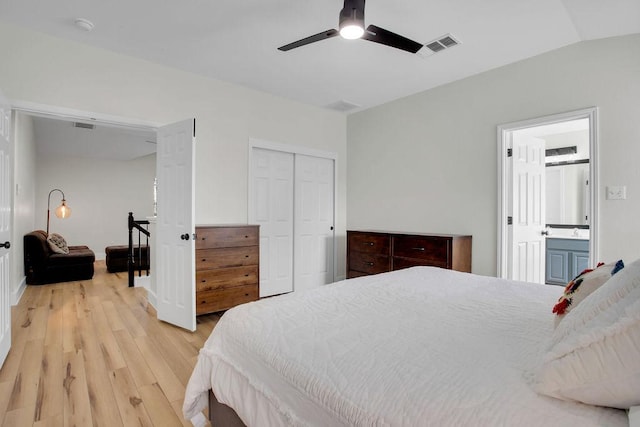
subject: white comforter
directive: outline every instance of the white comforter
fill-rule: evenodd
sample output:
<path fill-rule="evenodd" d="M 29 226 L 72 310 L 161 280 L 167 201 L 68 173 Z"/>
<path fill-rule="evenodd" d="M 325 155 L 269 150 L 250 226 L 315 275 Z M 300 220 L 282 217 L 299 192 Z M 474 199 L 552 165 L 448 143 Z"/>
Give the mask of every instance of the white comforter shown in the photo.
<path fill-rule="evenodd" d="M 561 401 L 536 394 L 530 387 L 532 374 L 541 358 L 553 328 L 552 307 L 562 291 L 559 287 L 521 283 L 427 267 L 415 268 L 340 282 L 307 292 L 291 294 L 239 306 L 224 314 L 202 350 L 187 389 L 184 405 L 185 417 L 191 418 L 206 406 L 208 390 L 212 388 L 218 400 L 234 408 L 248 426 L 290 425 L 309 426 L 623 426 L 628 424 L 626 412 Z"/>

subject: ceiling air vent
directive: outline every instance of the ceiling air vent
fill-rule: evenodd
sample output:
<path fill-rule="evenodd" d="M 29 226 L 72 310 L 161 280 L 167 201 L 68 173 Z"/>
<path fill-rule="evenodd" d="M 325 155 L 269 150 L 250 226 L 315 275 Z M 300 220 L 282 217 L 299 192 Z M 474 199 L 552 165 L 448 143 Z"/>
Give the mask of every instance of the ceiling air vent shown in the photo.
<path fill-rule="evenodd" d="M 358 108 L 362 107 L 361 106 L 344 100 L 340 100 L 340 101 L 335 102 L 326 106 L 326 108 L 332 109 L 338 111 L 345 112 Z"/>
<path fill-rule="evenodd" d="M 432 41 L 425 44 L 426 49 L 422 49 L 418 52 L 423 56 L 429 56 L 460 44 L 461 43 L 450 34 L 445 34 L 447 35 L 442 36 L 437 39 Z"/>
<path fill-rule="evenodd" d="M 74 122 L 74 127 L 79 128 L 87 129 L 91 129 L 91 130 L 95 128 L 95 125 L 93 124 L 84 123 L 78 122 Z"/>
<path fill-rule="evenodd" d="M 438 41 L 424 45 L 435 53 L 436 53 L 442 50 L 446 49 L 446 47 L 438 42 Z"/>

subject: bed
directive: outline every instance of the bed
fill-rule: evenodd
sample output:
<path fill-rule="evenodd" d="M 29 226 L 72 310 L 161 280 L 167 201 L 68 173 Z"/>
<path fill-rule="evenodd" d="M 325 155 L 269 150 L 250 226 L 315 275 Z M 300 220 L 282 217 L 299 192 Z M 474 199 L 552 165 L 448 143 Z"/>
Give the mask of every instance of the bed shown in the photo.
<path fill-rule="evenodd" d="M 554 327 L 551 311 L 563 288 L 498 279 L 431 267 L 414 268 L 342 281 L 307 292 L 289 294 L 238 306 L 223 315 L 200 353 L 186 392 L 183 410 L 186 419 L 195 419 L 207 405 L 210 389 L 219 402 L 232 408 L 243 423 L 249 426 L 462 426 L 466 425 L 493 426 L 539 425 L 544 426 L 625 426 L 629 424 L 627 411 L 562 400 L 540 394 L 535 391 L 536 372 L 545 355 Z"/>

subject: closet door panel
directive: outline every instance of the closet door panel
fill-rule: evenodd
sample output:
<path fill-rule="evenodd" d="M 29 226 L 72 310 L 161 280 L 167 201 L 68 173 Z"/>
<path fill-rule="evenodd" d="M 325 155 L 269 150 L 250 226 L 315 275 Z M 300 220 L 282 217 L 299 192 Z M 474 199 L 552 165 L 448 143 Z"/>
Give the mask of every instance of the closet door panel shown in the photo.
<path fill-rule="evenodd" d="M 294 260 L 294 290 L 300 290 L 313 288 L 332 282 L 334 277 L 334 160 L 295 154 L 295 181 L 294 240 L 294 246 L 296 250 Z"/>
<path fill-rule="evenodd" d="M 253 193 L 250 197 L 249 222 L 260 226 L 260 297 L 264 297 L 293 291 L 293 226 L 294 154 L 253 147 L 251 173 Z"/>

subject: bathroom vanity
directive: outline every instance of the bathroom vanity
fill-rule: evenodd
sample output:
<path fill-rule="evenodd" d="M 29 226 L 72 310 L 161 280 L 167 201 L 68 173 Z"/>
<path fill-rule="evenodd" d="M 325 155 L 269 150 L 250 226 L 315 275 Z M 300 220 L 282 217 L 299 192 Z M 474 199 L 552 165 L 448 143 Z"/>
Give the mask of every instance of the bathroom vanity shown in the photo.
<path fill-rule="evenodd" d="M 573 237 L 547 237 L 546 242 L 546 273 L 545 282 L 548 284 L 561 285 L 565 285 L 589 266 L 589 239 Z"/>

